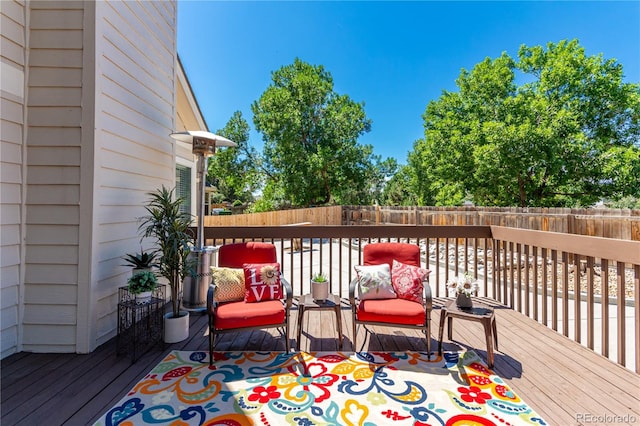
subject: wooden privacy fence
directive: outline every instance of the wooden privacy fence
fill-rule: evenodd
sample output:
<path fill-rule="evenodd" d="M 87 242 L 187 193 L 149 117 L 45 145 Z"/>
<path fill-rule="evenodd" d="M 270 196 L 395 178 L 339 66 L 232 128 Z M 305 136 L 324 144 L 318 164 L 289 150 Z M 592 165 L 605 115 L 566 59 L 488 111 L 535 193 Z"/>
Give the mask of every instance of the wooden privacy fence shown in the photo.
<path fill-rule="evenodd" d="M 640 210 L 618 209 L 523 208 L 479 207 L 432 207 L 362 206 L 329 206 L 226 216 L 205 216 L 204 226 L 273 226 L 306 223 L 314 225 L 467 225 L 498 226 L 565 233 L 618 239 L 640 241 Z"/>
<path fill-rule="evenodd" d="M 388 225 L 392 224 L 421 225 L 470 225 L 499 226 L 610 238 L 640 241 L 640 210 L 620 209 L 580 209 L 558 208 L 512 208 L 490 207 L 432 207 L 358 206 L 343 206 L 343 225 Z"/>

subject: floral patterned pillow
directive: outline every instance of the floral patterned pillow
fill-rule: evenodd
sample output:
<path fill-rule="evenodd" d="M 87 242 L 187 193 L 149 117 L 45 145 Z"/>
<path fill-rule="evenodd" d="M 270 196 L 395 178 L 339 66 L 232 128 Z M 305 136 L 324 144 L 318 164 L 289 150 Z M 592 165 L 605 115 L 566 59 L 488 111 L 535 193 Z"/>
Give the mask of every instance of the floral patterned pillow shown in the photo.
<path fill-rule="evenodd" d="M 393 287 L 399 298 L 410 300 L 422 303 L 423 299 L 423 282 L 430 273 L 432 271 L 415 266 L 402 263 L 394 259 L 391 274 L 391 278 Z"/>
<path fill-rule="evenodd" d="M 273 300 L 282 298 L 282 290 L 280 278 L 280 267 L 279 263 L 271 263 L 249 264 L 244 263 L 243 268 L 244 272 L 245 290 L 244 300 L 249 303 L 258 302 L 265 300 Z"/>
<path fill-rule="evenodd" d="M 397 297 L 392 285 L 390 268 L 388 264 L 384 263 L 379 265 L 370 265 L 366 266 L 360 265 L 354 266 L 357 274 L 358 282 L 359 296 L 360 300 L 373 299 L 385 299 Z"/>
<path fill-rule="evenodd" d="M 217 302 L 225 302 L 241 300 L 245 297 L 245 285 L 244 270 L 240 268 L 211 267 L 212 281 L 216 285 L 215 300 Z"/>

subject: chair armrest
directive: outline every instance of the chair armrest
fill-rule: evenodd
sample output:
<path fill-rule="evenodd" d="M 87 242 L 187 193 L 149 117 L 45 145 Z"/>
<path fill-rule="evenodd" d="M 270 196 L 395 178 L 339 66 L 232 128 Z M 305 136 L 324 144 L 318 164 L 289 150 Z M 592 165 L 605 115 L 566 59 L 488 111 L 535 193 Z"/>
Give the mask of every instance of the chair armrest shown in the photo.
<path fill-rule="evenodd" d="M 285 292 L 286 304 L 286 309 L 290 309 L 290 308 L 292 304 L 292 299 L 293 293 L 291 284 L 285 279 L 281 277 L 281 283 L 283 288 Z"/>
<path fill-rule="evenodd" d="M 431 312 L 433 303 L 432 293 L 429 282 L 428 278 L 426 278 L 423 282 L 424 298 L 425 310 L 427 313 Z"/>
<path fill-rule="evenodd" d="M 217 289 L 216 285 L 212 283 L 209 287 L 207 294 L 207 310 L 208 314 L 212 315 L 214 314 L 218 304 L 215 300 L 215 294 Z"/>
<path fill-rule="evenodd" d="M 356 303 L 355 299 L 355 295 L 356 287 L 358 283 L 358 279 L 356 278 L 350 282 L 349 287 L 349 301 L 351 306 L 355 309 Z"/>

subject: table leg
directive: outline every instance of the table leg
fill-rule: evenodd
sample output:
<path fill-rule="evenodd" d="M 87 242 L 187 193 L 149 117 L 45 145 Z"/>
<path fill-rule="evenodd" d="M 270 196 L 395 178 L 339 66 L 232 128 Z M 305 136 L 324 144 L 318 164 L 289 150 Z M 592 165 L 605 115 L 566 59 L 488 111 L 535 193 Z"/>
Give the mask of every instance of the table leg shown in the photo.
<path fill-rule="evenodd" d="M 301 349 L 301 333 L 303 320 L 304 312 L 305 312 L 304 305 L 299 305 L 298 310 L 298 319 L 297 324 L 298 328 L 297 333 L 297 347 L 300 352 Z"/>
<path fill-rule="evenodd" d="M 444 327 L 447 315 L 447 313 L 445 309 L 441 310 L 439 327 L 438 340 L 438 354 L 442 356 L 442 346 Z"/>
<path fill-rule="evenodd" d="M 497 327 L 495 315 L 492 319 L 492 325 L 494 340 L 495 346 L 495 350 L 499 350 L 498 347 L 498 342 Z"/>
<path fill-rule="evenodd" d="M 452 334 L 453 330 L 453 317 L 449 316 L 447 318 L 448 340 L 449 339 L 450 341 L 453 340 Z"/>
<path fill-rule="evenodd" d="M 484 326 L 487 348 L 487 359 L 489 368 L 493 368 L 494 362 L 494 356 L 492 344 L 493 344 L 492 327 L 492 323 L 491 319 L 482 320 L 483 328 Z"/>
<path fill-rule="evenodd" d="M 336 317 L 338 332 L 338 345 L 339 349 L 343 349 L 343 339 L 342 326 L 342 322 L 340 304 L 337 304 L 334 310 Z"/>

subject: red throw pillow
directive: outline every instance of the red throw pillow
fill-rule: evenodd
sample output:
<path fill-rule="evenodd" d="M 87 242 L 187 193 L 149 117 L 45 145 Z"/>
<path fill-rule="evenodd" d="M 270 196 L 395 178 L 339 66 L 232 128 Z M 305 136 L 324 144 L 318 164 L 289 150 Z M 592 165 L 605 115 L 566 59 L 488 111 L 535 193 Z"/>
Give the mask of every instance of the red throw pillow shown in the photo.
<path fill-rule="evenodd" d="M 430 273 L 432 271 L 412 265 L 405 264 L 393 259 L 393 265 L 391 273 L 391 278 L 394 290 L 399 298 L 410 300 L 422 303 L 423 299 L 423 282 Z"/>
<path fill-rule="evenodd" d="M 265 300 L 273 300 L 282 298 L 282 292 L 280 278 L 280 267 L 279 263 L 271 263 L 249 264 L 245 263 L 243 266 L 245 279 L 245 296 L 244 301 L 248 303 L 257 302 Z"/>

